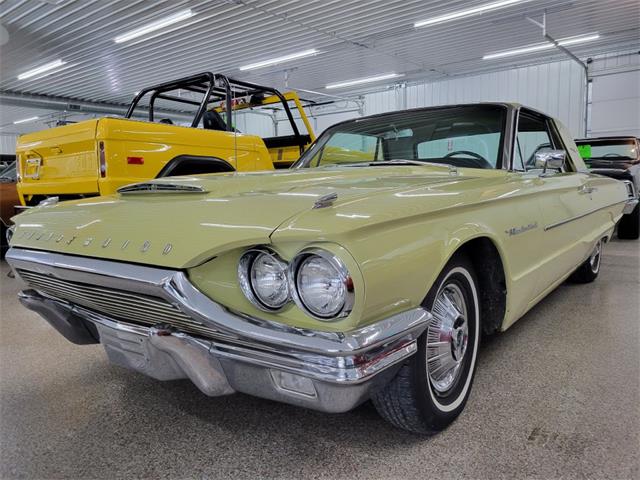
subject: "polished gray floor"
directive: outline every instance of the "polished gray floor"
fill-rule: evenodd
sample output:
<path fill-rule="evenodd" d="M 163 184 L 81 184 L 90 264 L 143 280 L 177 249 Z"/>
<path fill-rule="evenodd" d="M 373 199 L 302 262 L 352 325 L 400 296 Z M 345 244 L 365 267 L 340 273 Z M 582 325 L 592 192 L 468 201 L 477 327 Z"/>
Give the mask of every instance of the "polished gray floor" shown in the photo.
<path fill-rule="evenodd" d="M 615 242 L 606 249 L 600 278 L 592 285 L 563 285 L 508 331 L 484 343 L 473 390 L 465 412 L 448 430 L 432 438 L 422 438 L 394 429 L 383 422 L 369 403 L 348 414 L 327 415 L 240 395 L 208 399 L 188 382 L 160 383 L 108 364 L 100 346 L 76 347 L 62 338 L 34 314 L 21 308 L 16 300 L 17 284 L 6 277 L 7 265 L 2 263 L 0 348 L 0 478 L 333 478 L 337 479 L 420 478 L 640 478 L 640 287 L 639 242 Z"/>

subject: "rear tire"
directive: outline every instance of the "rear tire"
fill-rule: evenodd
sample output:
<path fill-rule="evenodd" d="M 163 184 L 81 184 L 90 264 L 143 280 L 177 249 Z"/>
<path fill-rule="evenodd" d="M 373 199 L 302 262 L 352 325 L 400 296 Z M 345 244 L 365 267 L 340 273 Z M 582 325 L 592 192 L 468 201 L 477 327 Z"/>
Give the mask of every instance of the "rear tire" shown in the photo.
<path fill-rule="evenodd" d="M 432 313 L 433 317 L 426 331 L 418 338 L 418 351 L 401 368 L 396 376 L 385 388 L 374 395 L 372 400 L 380 415 L 396 427 L 420 434 L 432 434 L 442 430 L 452 423 L 463 410 L 471 390 L 480 338 L 480 314 L 478 284 L 472 265 L 465 256 L 456 256 L 445 267 L 423 302 L 423 307 Z"/>
<path fill-rule="evenodd" d="M 589 283 L 594 281 L 598 276 L 600 270 L 601 258 L 604 243 L 604 239 L 600 239 L 597 243 L 589 258 L 571 275 L 570 280 L 576 283 Z"/>
<path fill-rule="evenodd" d="M 638 239 L 640 236 L 640 204 L 638 204 L 631 213 L 627 215 L 623 215 L 618 225 L 618 238 L 623 239 Z"/>

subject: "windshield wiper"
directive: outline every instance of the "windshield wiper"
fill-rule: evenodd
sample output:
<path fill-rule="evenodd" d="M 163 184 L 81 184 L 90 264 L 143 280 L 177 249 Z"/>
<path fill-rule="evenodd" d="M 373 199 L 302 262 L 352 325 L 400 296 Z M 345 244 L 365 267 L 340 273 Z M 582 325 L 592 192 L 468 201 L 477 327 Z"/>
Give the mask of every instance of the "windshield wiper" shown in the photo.
<path fill-rule="evenodd" d="M 439 166 L 443 166 L 443 164 L 438 164 L 430 162 L 425 161 L 402 159 L 393 159 L 395 160 L 377 161 L 368 161 L 349 163 L 339 163 L 339 162 L 324 164 L 320 166 L 325 167 L 329 166 L 352 167 L 359 167 L 382 166 L 408 165 L 423 166 L 435 165 Z"/>
<path fill-rule="evenodd" d="M 401 159 L 396 159 L 392 160 L 380 161 L 369 162 L 367 166 L 375 166 L 396 165 L 414 165 L 425 166 L 426 162 L 422 161 L 415 160 Z"/>

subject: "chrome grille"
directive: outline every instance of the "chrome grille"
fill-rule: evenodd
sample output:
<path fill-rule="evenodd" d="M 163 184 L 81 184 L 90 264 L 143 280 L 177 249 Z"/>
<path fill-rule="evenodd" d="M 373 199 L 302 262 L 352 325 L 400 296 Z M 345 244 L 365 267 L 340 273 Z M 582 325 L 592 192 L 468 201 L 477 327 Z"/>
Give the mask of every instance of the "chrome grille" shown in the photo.
<path fill-rule="evenodd" d="M 45 295 L 83 307 L 113 319 L 135 324 L 150 326 L 161 324 L 171 325 L 181 331 L 207 337 L 219 335 L 217 331 L 190 317 L 173 305 L 162 298 L 65 280 L 44 274 L 18 268 L 17 273 L 30 287 Z"/>

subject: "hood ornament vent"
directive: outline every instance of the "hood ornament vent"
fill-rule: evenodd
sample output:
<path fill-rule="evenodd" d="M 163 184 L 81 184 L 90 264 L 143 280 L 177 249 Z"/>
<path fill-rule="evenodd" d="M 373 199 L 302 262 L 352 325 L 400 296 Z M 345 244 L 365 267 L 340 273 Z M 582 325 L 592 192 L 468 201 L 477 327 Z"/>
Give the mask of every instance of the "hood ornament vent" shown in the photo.
<path fill-rule="evenodd" d="M 314 204 L 312 209 L 318 209 L 328 207 L 332 205 L 338 198 L 338 194 L 334 192 L 321 196 Z"/>
<path fill-rule="evenodd" d="M 206 193 L 205 189 L 201 186 L 167 183 L 160 183 L 146 182 L 144 183 L 140 183 L 123 186 L 116 191 L 121 194 L 144 193 Z"/>

